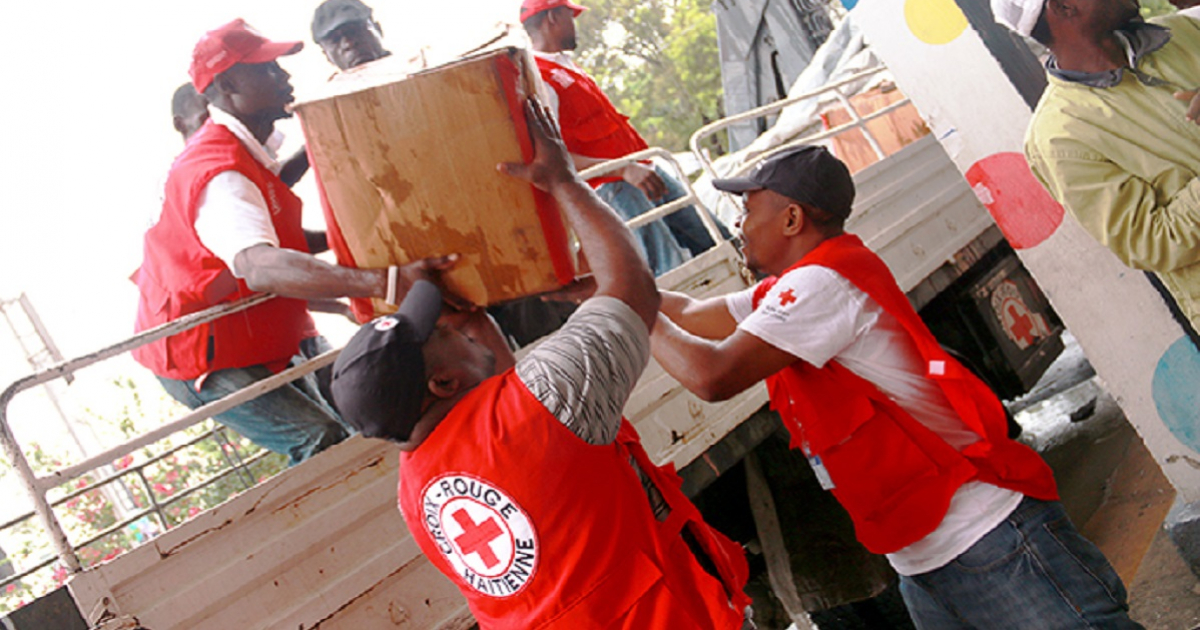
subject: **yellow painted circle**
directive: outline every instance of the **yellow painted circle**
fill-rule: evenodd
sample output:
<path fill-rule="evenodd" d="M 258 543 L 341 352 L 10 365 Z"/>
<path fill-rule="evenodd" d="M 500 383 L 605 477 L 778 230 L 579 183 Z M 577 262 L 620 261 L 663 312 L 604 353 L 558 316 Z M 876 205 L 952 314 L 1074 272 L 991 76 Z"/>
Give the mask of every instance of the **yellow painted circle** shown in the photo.
<path fill-rule="evenodd" d="M 932 45 L 941 45 L 949 43 L 961 35 L 968 25 L 968 21 L 954 0 L 906 0 L 905 9 L 906 22 L 910 30 L 919 40 Z"/>

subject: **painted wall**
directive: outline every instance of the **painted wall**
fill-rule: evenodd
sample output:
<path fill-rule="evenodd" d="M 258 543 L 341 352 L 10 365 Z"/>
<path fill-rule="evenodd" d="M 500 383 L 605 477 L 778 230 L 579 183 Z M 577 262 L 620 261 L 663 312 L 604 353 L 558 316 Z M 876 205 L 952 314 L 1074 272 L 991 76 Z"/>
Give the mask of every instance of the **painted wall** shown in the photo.
<path fill-rule="evenodd" d="M 1037 184 L 1024 159 L 1021 146 L 1032 112 L 954 0 L 842 0 L 920 112 L 1078 340 L 1096 370 L 1185 501 L 1200 501 L 1200 354 L 1173 319 L 1160 296 L 1140 271 L 1130 269 L 1091 237 Z"/>

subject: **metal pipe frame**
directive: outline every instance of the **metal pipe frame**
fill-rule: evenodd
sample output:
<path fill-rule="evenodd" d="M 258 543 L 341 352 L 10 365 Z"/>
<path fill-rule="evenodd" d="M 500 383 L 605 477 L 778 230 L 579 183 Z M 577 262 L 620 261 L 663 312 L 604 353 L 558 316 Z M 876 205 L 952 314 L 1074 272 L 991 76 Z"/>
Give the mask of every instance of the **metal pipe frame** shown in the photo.
<path fill-rule="evenodd" d="M 912 102 L 907 97 L 863 117 L 859 114 L 849 99 L 841 91 L 842 87 L 887 70 L 885 66 L 876 66 L 856 73 L 842 80 L 799 95 L 781 100 L 709 123 L 694 132 L 689 141 L 689 147 L 707 174 L 714 179 L 719 177 L 706 149 L 701 148 L 700 143 L 705 139 L 735 124 L 775 114 L 794 104 L 832 91 L 845 108 L 851 120 L 834 128 L 798 138 L 749 159 L 725 177 L 738 177 L 748 172 L 754 167 L 772 156 L 796 146 L 820 141 L 856 128 L 860 129 L 869 146 L 880 160 L 886 157 L 877 140 L 865 125 L 872 120 L 882 117 Z M 732 203 L 735 207 L 739 205 L 738 195 L 719 190 L 721 195 Z"/>
<path fill-rule="evenodd" d="M 817 89 L 784 99 L 715 121 L 703 126 L 693 133 L 689 141 L 689 147 L 694 155 L 700 160 L 702 166 L 711 177 L 718 177 L 706 152 L 699 147 L 701 141 L 728 127 L 738 123 L 756 119 L 774 114 L 791 105 L 835 90 L 840 96 L 842 87 L 886 70 L 886 66 L 876 66 L 859 72 L 837 82 L 825 85 Z M 852 122 L 835 128 L 840 132 L 854 127 L 858 127 L 877 116 L 873 114 L 859 119 L 855 110 L 850 106 Z M 899 103 L 908 103 L 907 98 Z"/>
<path fill-rule="evenodd" d="M 234 302 L 223 304 L 179 318 L 89 354 L 54 365 L 14 381 L 0 393 L 0 444 L 34 505 L 34 509 L 60 560 L 70 573 L 77 573 L 83 570 L 73 547 L 46 495 L 51 488 L 61 485 L 172 433 L 176 432 L 331 363 L 338 351 L 334 350 L 236 392 L 225 398 L 206 405 L 138 438 L 86 460 L 77 465 L 54 471 L 45 477 L 39 477 L 33 470 L 10 426 L 8 419 L 8 405 L 18 393 L 60 378 L 68 378 L 76 372 L 104 360 L 191 328 L 252 307 L 272 299 L 273 294 L 257 294 Z"/>
<path fill-rule="evenodd" d="M 679 199 L 659 206 L 643 214 L 626 221 L 626 225 L 632 230 L 676 212 L 692 205 L 701 209 L 697 213 L 714 243 L 722 242 L 723 238 L 711 214 L 703 204 L 699 198 L 679 163 L 669 151 L 658 147 L 652 147 L 598 164 L 579 173 L 582 178 L 588 180 L 612 173 L 632 163 L 644 161 L 656 157 L 665 160 L 675 172 L 678 180 L 685 188 L 687 194 Z"/>

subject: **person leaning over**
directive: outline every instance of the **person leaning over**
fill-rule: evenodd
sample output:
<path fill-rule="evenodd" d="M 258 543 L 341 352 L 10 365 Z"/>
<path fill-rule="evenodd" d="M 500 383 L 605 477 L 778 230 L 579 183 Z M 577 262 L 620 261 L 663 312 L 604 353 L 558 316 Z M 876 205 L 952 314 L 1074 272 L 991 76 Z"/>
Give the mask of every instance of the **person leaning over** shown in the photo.
<path fill-rule="evenodd" d="M 746 291 L 699 301 L 682 294 L 664 293 L 661 314 L 651 337 L 654 356 L 668 373 L 705 400 L 726 400 L 765 378 L 771 401 L 818 478 L 850 514 L 857 538 L 873 553 L 885 554 L 899 575 L 902 596 L 918 628 L 1139 628 L 1128 618 L 1125 588 L 1102 554 L 1075 530 L 1060 505 L 1051 469 L 1031 448 L 1008 439 L 1003 405 L 980 380 L 947 354 L 914 311 L 883 261 L 843 228 L 856 192 L 848 168 L 822 147 L 804 146 L 773 155 L 743 178 L 714 180 L 717 189 L 744 195 L 745 213 L 739 223 L 747 266 L 771 277 Z"/>
<path fill-rule="evenodd" d="M 196 90 L 208 99 L 210 117 L 190 139 L 169 172 L 161 216 L 145 235 L 142 265 L 133 277 L 140 292 L 136 329 L 140 332 L 218 304 L 234 301 L 261 290 L 283 296 L 135 349 L 134 357 L 153 372 L 173 398 L 194 409 L 328 349 L 306 311 L 305 299 L 350 296 L 385 296 L 397 304 L 421 269 L 450 264 L 444 259 L 420 261 L 401 268 L 360 270 L 329 265 L 307 253 L 299 200 L 279 178 L 273 147 L 274 121 L 291 116 L 285 107 L 293 99 L 289 77 L 275 59 L 299 51 L 302 42 L 270 42 L 239 19 L 207 33 L 195 46 L 190 73 Z M 345 438 L 347 433 L 333 409 L 320 395 L 314 378 L 305 377 L 220 414 L 215 419 L 265 448 L 287 455 L 294 464 Z"/>
<path fill-rule="evenodd" d="M 649 358 L 648 327 L 653 324 L 659 301 L 654 281 L 621 220 L 577 177 L 548 114 L 531 101 L 526 107 L 536 154 L 530 165 L 504 165 L 504 171 L 551 193 L 578 234 L 594 235 L 582 243 L 595 276 L 596 291 L 562 328 L 517 362 L 485 312 L 439 315 L 443 296 L 433 283 L 417 281 L 397 312 L 362 326 L 335 363 L 332 390 L 346 421 L 368 436 L 394 441 L 402 449 L 398 504 L 413 536 L 433 564 L 459 586 L 481 628 L 611 628 L 734 629 L 742 627 L 748 599 L 742 592 L 748 570 L 740 548 L 704 523 L 671 469 L 654 466 L 621 410 Z M 708 574 L 696 554 L 715 569 Z"/>
<path fill-rule="evenodd" d="M 1200 128 L 1196 124 L 1200 101 L 1194 91 L 1200 83 L 1200 22 L 1183 15 L 1166 16 L 1149 23 L 1142 21 L 1137 0 L 991 0 L 996 21 L 1045 45 L 1052 53 L 1046 62 L 1048 84 L 1033 114 L 1025 139 L 1025 152 L 1034 175 L 1095 239 L 1110 249 L 1126 265 L 1157 274 L 1195 330 L 1200 330 L 1200 172 Z"/>

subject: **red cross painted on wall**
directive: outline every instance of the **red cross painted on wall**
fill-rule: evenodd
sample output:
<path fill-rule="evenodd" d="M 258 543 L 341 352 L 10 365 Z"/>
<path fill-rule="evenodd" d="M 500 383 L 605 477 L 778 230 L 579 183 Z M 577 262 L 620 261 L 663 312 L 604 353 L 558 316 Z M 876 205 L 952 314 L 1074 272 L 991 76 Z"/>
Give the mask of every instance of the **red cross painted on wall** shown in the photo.
<path fill-rule="evenodd" d="M 1006 307 L 1008 316 L 1012 321 L 1010 329 L 1017 340 L 1024 344 L 1028 344 L 1032 342 L 1035 325 L 1033 320 L 1026 310 L 1010 302 Z"/>
<path fill-rule="evenodd" d="M 795 303 L 797 300 L 793 290 L 789 288 L 780 293 L 779 297 L 779 301 L 781 306 L 787 306 L 792 303 Z"/>
<path fill-rule="evenodd" d="M 463 533 L 454 539 L 455 544 L 461 549 L 465 556 L 475 552 L 489 569 L 498 564 L 499 560 L 489 546 L 490 542 L 501 536 L 504 532 L 494 519 L 490 518 L 479 524 L 475 523 L 465 509 L 460 509 L 451 516 L 464 529 Z"/>

